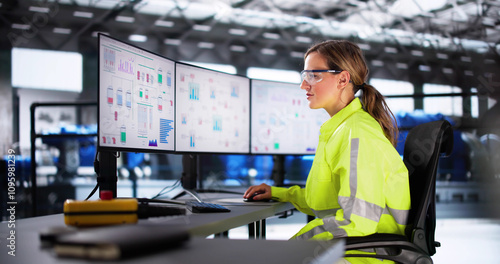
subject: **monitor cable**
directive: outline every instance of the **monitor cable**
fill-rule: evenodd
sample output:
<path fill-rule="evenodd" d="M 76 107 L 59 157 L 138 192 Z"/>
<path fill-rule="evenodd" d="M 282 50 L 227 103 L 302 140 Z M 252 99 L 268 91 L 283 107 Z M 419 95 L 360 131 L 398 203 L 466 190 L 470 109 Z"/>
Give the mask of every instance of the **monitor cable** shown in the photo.
<path fill-rule="evenodd" d="M 99 182 L 101 181 L 101 177 L 99 172 L 99 168 L 98 151 L 96 151 L 96 152 L 93 165 L 94 165 L 94 171 L 96 174 L 97 178 L 97 182 L 95 187 L 94 188 L 85 200 L 86 201 L 90 199 L 95 193 L 98 190 L 99 186 Z"/>

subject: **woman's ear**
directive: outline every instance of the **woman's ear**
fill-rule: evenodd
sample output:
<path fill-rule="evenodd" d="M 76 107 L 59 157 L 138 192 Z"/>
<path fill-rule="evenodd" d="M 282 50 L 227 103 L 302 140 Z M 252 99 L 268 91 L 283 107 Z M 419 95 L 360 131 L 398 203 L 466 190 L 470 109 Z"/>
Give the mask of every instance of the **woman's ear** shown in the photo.
<path fill-rule="evenodd" d="M 343 72 L 339 73 L 339 87 L 340 89 L 344 89 L 350 82 L 350 76 L 349 72 L 345 71 L 341 71 Z"/>

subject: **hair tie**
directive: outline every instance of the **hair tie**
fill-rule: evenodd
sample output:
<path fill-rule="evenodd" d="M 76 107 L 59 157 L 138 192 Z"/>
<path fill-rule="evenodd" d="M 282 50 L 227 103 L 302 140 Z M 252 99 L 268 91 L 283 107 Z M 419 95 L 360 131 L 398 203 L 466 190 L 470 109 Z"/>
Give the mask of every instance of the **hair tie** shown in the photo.
<path fill-rule="evenodd" d="M 365 84 L 367 83 L 363 83 L 357 87 L 359 87 L 359 89 L 364 89 L 365 88 Z"/>

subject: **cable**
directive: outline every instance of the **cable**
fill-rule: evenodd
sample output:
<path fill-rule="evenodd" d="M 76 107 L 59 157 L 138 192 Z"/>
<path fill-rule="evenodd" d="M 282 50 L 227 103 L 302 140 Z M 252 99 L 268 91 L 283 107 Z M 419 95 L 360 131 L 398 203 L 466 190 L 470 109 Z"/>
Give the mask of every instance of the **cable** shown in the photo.
<path fill-rule="evenodd" d="M 99 187 L 99 183 L 97 183 L 93 190 L 91 192 L 85 200 L 86 201 L 92 197 L 95 193 Z"/>
<path fill-rule="evenodd" d="M 160 192 L 151 198 L 151 199 L 155 199 L 161 197 L 161 196 L 166 194 L 172 191 L 176 188 L 180 186 L 181 185 L 181 181 L 179 178 L 173 185 L 167 186 L 163 188 Z"/>
<path fill-rule="evenodd" d="M 92 197 L 95 193 L 99 187 L 100 177 L 99 170 L 98 151 L 96 151 L 94 162 L 94 170 L 97 176 L 97 182 L 95 187 L 94 188 L 85 200 L 86 201 Z"/>

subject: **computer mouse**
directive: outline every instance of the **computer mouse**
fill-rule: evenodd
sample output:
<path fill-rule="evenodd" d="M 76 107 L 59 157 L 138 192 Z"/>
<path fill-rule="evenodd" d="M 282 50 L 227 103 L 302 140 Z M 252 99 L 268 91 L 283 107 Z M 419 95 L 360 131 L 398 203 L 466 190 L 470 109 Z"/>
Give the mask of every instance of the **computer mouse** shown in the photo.
<path fill-rule="evenodd" d="M 268 199 L 254 200 L 253 198 L 257 195 L 261 194 L 259 193 L 254 193 L 253 195 L 247 198 L 244 198 L 243 201 L 246 202 L 267 202 L 270 200 Z"/>

